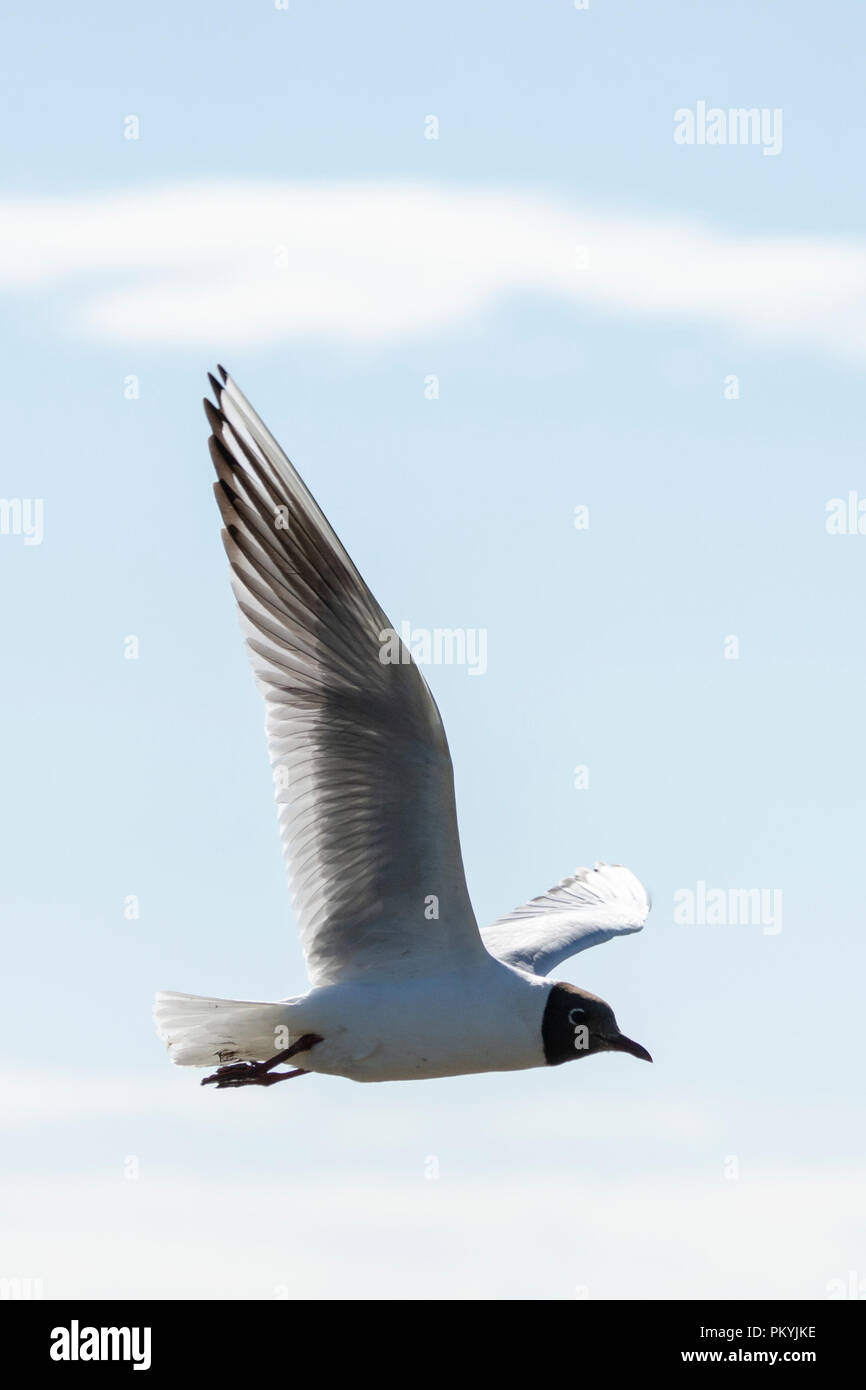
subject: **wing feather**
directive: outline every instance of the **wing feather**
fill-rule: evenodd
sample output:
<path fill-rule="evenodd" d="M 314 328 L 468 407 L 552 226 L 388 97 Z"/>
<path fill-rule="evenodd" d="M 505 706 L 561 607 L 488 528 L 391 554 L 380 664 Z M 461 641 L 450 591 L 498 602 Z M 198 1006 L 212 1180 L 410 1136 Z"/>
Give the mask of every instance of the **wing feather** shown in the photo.
<path fill-rule="evenodd" d="M 298 474 L 234 382 L 220 369 L 223 381 L 210 378 L 217 402 L 205 401 L 216 480 L 214 490 L 225 528 L 223 537 L 249 658 L 266 703 L 266 732 L 275 781 L 282 843 L 310 978 L 315 985 L 380 973 L 417 973 L 459 967 L 485 956 L 468 895 L 459 844 L 451 760 L 440 715 L 421 672 L 400 643 L 401 661 L 382 661 L 382 641 L 394 630 Z M 431 895 L 438 899 L 438 916 L 427 915 Z"/>
<path fill-rule="evenodd" d="M 482 938 L 488 950 L 504 962 L 543 976 L 571 955 L 617 936 L 640 931 L 648 915 L 651 906 L 646 891 L 634 874 L 622 866 L 599 864 L 592 869 L 581 868 L 552 888 L 482 930 Z"/>

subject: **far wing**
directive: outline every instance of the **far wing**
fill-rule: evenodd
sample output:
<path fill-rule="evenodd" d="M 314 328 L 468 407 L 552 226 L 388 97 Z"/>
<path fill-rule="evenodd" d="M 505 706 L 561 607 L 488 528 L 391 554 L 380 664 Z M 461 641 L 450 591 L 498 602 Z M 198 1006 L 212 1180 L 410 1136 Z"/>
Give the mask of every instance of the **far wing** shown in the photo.
<path fill-rule="evenodd" d="M 506 963 L 543 976 L 568 957 L 619 935 L 629 934 L 641 930 L 650 910 L 650 902 L 644 887 L 631 871 L 619 865 L 599 864 L 592 869 L 582 868 L 543 894 L 482 930 L 482 939 L 489 952 Z"/>
<path fill-rule="evenodd" d="M 312 983 L 461 969 L 486 958 L 466 888 L 458 834 L 451 761 L 439 712 L 422 674 L 402 645 L 390 653 L 383 645 L 397 640 L 391 625 L 295 469 L 234 382 L 224 374 L 222 383 L 211 378 L 217 405 L 206 402 L 224 538 L 249 656 L 266 704 L 266 730 L 276 786 L 281 834 L 308 969 Z"/>

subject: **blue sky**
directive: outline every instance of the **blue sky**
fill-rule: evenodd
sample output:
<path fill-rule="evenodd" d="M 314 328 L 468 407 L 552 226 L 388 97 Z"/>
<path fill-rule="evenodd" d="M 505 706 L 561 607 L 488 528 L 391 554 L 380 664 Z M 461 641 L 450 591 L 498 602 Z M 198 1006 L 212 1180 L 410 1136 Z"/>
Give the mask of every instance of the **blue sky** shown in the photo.
<path fill-rule="evenodd" d="M 186 4 L 157 4 L 14 14 L 7 27 L 0 263 L 5 329 L 3 498 L 43 500 L 42 544 L 0 534 L 6 660 L 3 687 L 4 1141 L 4 1276 L 42 1279 L 46 1294 L 273 1297 L 294 1286 L 333 1297 L 820 1297 L 851 1269 L 866 1278 L 862 1176 L 863 594 L 866 536 L 827 534 L 827 501 L 866 491 L 862 397 L 866 365 L 861 6 L 558 4 Z M 242 649 L 218 533 L 200 398 L 214 362 L 224 361 L 292 456 L 392 620 L 488 632 L 488 670 L 427 669 L 452 744 L 466 869 L 479 920 L 489 920 L 595 858 L 626 862 L 652 889 L 654 908 L 645 933 L 575 958 L 556 973 L 611 1000 L 623 1028 L 653 1051 L 653 1069 L 606 1057 L 576 1069 L 374 1087 L 310 1077 L 283 1092 L 209 1094 L 165 1059 L 148 1017 L 157 987 L 256 999 L 299 993 L 305 982 L 280 860 L 260 706 Z M 674 111 L 698 104 L 782 109 L 783 149 L 675 144 Z M 783 927 L 676 924 L 674 894 L 702 882 L 719 889 L 782 889 Z"/>

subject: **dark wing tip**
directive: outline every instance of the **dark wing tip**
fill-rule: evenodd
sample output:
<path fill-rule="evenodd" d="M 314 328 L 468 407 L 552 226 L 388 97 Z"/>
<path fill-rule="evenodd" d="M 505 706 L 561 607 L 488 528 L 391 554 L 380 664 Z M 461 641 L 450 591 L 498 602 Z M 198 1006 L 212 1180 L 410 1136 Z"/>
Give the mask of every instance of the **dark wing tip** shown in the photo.
<path fill-rule="evenodd" d="M 207 420 L 214 434 L 220 437 L 224 420 L 221 413 L 209 398 L 204 397 L 202 402 Z"/>
<path fill-rule="evenodd" d="M 224 384 L 227 383 L 228 378 L 228 374 L 225 368 L 221 364 L 217 364 L 217 369 L 221 376 Z"/>
<path fill-rule="evenodd" d="M 217 404 L 219 405 L 222 392 L 224 388 L 222 383 L 220 383 L 212 373 L 208 372 L 208 380 L 216 399 Z"/>
<path fill-rule="evenodd" d="M 208 445 L 214 467 L 219 475 L 221 465 L 224 470 L 227 466 L 231 472 L 233 461 L 231 456 L 219 437 L 215 434 L 211 434 L 208 439 Z"/>

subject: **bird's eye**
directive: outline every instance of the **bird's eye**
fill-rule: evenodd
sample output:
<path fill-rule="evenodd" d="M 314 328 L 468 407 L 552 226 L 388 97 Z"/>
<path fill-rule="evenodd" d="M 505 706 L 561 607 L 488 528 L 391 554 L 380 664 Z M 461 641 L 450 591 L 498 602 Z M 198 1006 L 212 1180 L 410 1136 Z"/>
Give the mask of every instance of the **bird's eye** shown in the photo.
<path fill-rule="evenodd" d="M 573 1025 L 575 1025 L 577 1021 L 575 1016 L 578 1015 L 582 1016 L 586 1013 L 584 1009 L 575 1007 L 570 1010 L 568 1017 L 568 1021 Z"/>

